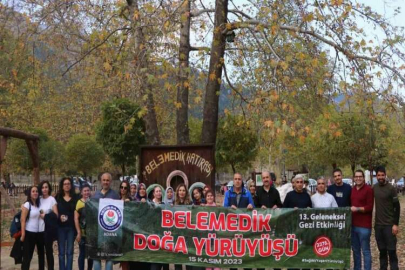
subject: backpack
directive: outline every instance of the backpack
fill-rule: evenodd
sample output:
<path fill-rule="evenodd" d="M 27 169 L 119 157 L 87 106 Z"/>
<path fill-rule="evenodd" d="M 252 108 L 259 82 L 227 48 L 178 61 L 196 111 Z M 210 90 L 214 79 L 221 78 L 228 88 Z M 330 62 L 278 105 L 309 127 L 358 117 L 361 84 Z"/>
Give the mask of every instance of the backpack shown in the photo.
<path fill-rule="evenodd" d="M 10 233 L 11 237 L 15 238 L 15 239 L 19 237 L 21 234 L 21 215 L 22 211 L 20 210 L 13 218 L 13 219 L 10 226 Z M 29 219 L 31 208 L 31 202 L 29 205 L 29 208 L 26 220 L 27 222 Z"/>
<path fill-rule="evenodd" d="M 86 215 L 85 206 L 81 208 L 80 208 L 78 212 L 79 214 L 79 224 L 81 229 L 85 230 L 86 228 Z"/>

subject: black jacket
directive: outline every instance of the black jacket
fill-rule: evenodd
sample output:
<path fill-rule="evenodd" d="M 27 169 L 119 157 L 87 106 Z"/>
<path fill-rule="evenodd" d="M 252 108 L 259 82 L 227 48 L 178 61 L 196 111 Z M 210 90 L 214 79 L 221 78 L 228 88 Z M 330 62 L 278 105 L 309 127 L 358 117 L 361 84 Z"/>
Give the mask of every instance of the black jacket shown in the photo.
<path fill-rule="evenodd" d="M 58 221 L 58 217 L 57 216 L 54 212 L 49 212 L 51 213 L 46 214 L 44 218 L 45 226 L 45 242 L 52 242 L 56 240 L 57 240 Z"/>
<path fill-rule="evenodd" d="M 257 198 L 257 203 L 256 207 L 259 208 L 263 206 L 263 205 L 267 207 L 267 208 L 271 208 L 275 205 L 280 208 L 282 205 L 280 197 L 280 195 L 277 189 L 273 187 L 270 187 L 270 190 L 267 192 L 261 185 L 256 192 Z"/>
<path fill-rule="evenodd" d="M 15 264 L 21 264 L 22 262 L 23 253 L 22 250 L 22 244 L 20 240 L 20 237 L 16 238 L 10 254 L 10 257 L 14 258 L 15 262 Z"/>

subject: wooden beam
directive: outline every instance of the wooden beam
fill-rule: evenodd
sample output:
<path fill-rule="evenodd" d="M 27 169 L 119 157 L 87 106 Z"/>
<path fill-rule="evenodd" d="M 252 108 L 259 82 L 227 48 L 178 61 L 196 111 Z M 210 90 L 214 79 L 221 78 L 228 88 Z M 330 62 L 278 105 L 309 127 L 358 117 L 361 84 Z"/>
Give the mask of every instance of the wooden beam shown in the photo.
<path fill-rule="evenodd" d="M 39 184 L 39 177 L 40 173 L 39 168 L 39 157 L 38 140 L 26 140 L 26 142 L 28 149 L 29 150 L 33 165 L 33 172 L 34 184 L 37 185 Z"/>
<path fill-rule="evenodd" d="M 9 128 L 4 127 L 0 127 L 0 135 L 7 137 L 12 137 L 27 140 L 39 140 L 39 136 L 31 134 L 17 130 Z"/>

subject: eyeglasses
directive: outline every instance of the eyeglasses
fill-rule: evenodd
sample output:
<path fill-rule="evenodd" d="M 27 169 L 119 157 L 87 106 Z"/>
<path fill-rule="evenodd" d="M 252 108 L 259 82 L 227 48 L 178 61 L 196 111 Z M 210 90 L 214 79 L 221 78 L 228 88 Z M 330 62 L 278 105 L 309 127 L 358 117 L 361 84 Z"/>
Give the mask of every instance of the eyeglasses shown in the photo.
<path fill-rule="evenodd" d="M 69 183 L 65 183 L 62 185 L 72 185 Z"/>
<path fill-rule="evenodd" d="M 125 186 L 121 186 L 120 189 L 124 189 L 127 190 L 127 187 Z"/>
<path fill-rule="evenodd" d="M 363 178 L 363 176 L 354 176 L 354 178 Z"/>
<path fill-rule="evenodd" d="M 325 183 L 319 183 L 316 185 L 325 185 Z"/>

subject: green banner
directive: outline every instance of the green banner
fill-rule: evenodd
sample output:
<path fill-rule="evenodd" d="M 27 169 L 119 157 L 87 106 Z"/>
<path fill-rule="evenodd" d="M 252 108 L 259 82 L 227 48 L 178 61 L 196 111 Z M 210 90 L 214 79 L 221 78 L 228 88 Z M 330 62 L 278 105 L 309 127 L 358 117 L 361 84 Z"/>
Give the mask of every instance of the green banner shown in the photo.
<path fill-rule="evenodd" d="M 350 268 L 350 247 L 351 213 L 349 208 L 303 209 L 278 209 L 272 210 L 256 209 L 252 210 L 240 209 L 235 210 L 221 207 L 179 206 L 172 207 L 164 205 L 158 206 L 149 203 L 125 202 L 123 208 L 121 201 L 102 199 L 92 199 L 86 205 L 86 220 L 87 250 L 90 257 L 97 259 L 110 259 L 116 261 L 135 261 L 182 264 L 209 267 L 282 268 L 286 267 L 309 268 L 332 268 L 337 269 Z"/>

